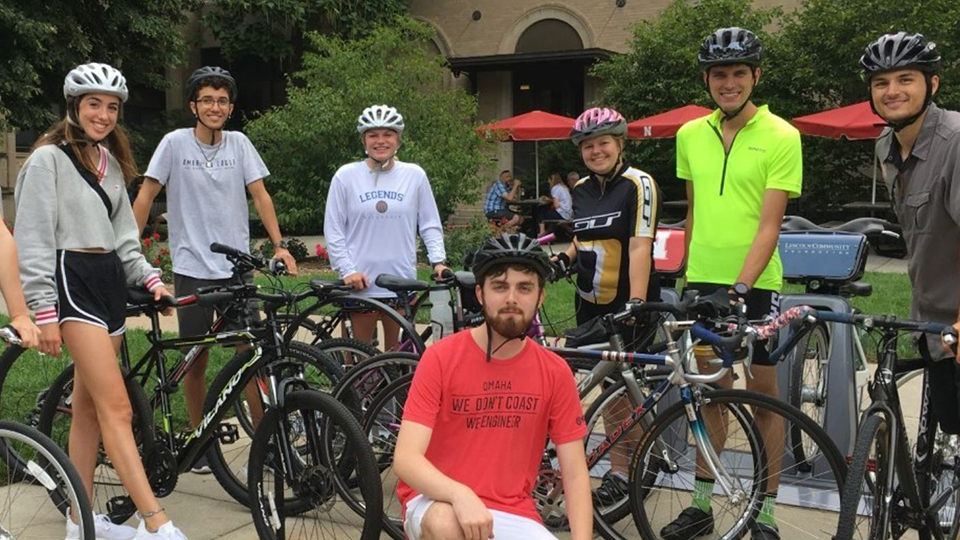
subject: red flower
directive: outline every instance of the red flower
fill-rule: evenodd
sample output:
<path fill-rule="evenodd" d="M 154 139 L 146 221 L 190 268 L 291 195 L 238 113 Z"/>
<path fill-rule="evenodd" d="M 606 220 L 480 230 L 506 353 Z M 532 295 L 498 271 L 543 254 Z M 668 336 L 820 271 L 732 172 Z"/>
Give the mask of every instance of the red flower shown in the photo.
<path fill-rule="evenodd" d="M 153 240 L 158 241 L 160 240 L 160 234 L 155 232 L 152 236 Z"/>
<path fill-rule="evenodd" d="M 148 248 L 151 246 L 152 240 L 152 239 L 148 237 L 148 238 L 142 240 L 143 246 L 144 248 Z"/>
<path fill-rule="evenodd" d="M 323 259 L 327 259 L 328 255 L 323 246 L 319 243 L 317 243 L 315 248 L 315 252 L 317 256 Z"/>
<path fill-rule="evenodd" d="M 159 255 L 162 256 L 169 256 L 169 250 L 165 248 L 163 248 L 159 251 Z"/>
<path fill-rule="evenodd" d="M 159 266 L 161 263 L 160 258 L 158 257 L 154 259 L 153 263 L 155 266 Z"/>

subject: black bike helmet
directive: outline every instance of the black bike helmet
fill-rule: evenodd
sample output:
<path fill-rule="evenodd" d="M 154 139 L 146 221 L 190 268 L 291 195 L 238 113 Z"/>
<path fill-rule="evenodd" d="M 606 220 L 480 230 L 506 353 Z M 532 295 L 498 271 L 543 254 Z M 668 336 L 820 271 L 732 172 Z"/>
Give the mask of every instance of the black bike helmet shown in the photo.
<path fill-rule="evenodd" d="M 705 71 L 714 66 L 736 64 L 746 64 L 756 68 L 761 64 L 762 46 L 760 39 L 752 32 L 738 27 L 720 28 L 705 38 L 701 46 L 698 56 L 699 65 L 701 70 Z"/>
<path fill-rule="evenodd" d="M 863 79 L 867 82 L 875 73 L 907 68 L 915 68 L 926 74 L 936 74 L 939 70 L 941 57 L 935 43 L 929 41 L 921 34 L 909 34 L 905 32 L 885 35 L 868 45 L 860 59 Z"/>
<path fill-rule="evenodd" d="M 863 80 L 868 83 L 868 93 L 872 111 L 879 116 L 869 89 L 870 80 L 876 74 L 898 69 L 913 68 L 922 72 L 926 80 L 926 93 L 924 103 L 918 112 L 905 119 L 895 122 L 887 121 L 887 125 L 897 132 L 914 123 L 922 116 L 932 102 L 933 94 L 931 77 L 939 72 L 941 57 L 935 43 L 929 41 L 921 34 L 909 34 L 904 31 L 893 34 L 887 34 L 868 45 L 860 59 Z"/>
<path fill-rule="evenodd" d="M 226 70 L 216 66 L 204 66 L 194 71 L 187 80 L 187 96 L 190 101 L 196 100 L 198 89 L 202 86 L 202 82 L 210 78 L 219 78 L 226 81 L 231 103 L 236 102 L 238 92 L 235 80 L 230 73 Z"/>
<path fill-rule="evenodd" d="M 549 259 L 535 238 L 529 237 L 524 234 L 510 234 L 504 233 L 486 241 L 484 245 L 474 254 L 470 265 L 478 283 L 482 283 L 484 278 L 493 268 L 506 264 L 517 264 L 529 267 L 545 279 L 551 275 L 552 269 Z"/>

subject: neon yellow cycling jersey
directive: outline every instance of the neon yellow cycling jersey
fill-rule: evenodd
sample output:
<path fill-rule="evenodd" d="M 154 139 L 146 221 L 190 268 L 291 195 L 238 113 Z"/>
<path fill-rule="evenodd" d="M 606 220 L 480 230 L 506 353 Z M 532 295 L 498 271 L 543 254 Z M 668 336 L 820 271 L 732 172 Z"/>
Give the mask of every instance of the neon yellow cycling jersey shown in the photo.
<path fill-rule="evenodd" d="M 792 199 L 800 195 L 802 183 L 802 162 L 800 134 L 792 125 L 770 112 L 764 104 L 736 135 L 727 153 L 724 149 L 719 109 L 705 117 L 688 122 L 677 132 L 677 177 L 693 182 L 694 198 L 693 230 L 689 250 L 686 275 L 688 282 L 732 284 L 736 282 L 758 230 L 765 191 L 771 189 L 787 191 Z M 777 250 L 754 285 L 758 288 L 779 291 L 782 285 L 782 266 Z"/>

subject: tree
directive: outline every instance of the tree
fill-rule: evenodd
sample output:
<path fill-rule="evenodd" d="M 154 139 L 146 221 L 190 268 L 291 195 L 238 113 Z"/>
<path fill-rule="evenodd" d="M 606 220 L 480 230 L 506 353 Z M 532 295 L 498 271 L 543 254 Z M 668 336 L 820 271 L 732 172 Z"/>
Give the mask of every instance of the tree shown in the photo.
<path fill-rule="evenodd" d="M 204 7 L 203 22 L 220 42 L 225 57 L 233 61 L 250 55 L 268 61 L 277 60 L 298 62 L 309 42 L 304 36 L 309 32 L 317 32 L 347 38 L 357 38 L 367 33 L 380 24 L 391 21 L 396 16 L 406 12 L 407 0 L 214 0 Z"/>
<path fill-rule="evenodd" d="M 630 120 L 688 104 L 698 104 L 710 107 L 714 106 L 703 85 L 697 63 L 697 53 L 704 37 L 719 27 L 738 26 L 753 29 L 764 29 L 779 19 L 779 9 L 754 9 L 749 3 L 738 0 L 703 0 L 695 4 L 686 0 L 679 0 L 669 4 L 658 17 L 640 22 L 634 26 L 628 52 L 597 64 L 592 71 L 605 82 L 601 102 L 614 107 Z M 647 141 L 630 144 L 630 162 L 654 176 L 669 199 L 685 198 L 683 185 L 675 180 L 675 144 L 671 140 Z M 762 88 L 757 91 L 758 97 L 764 96 Z M 760 30 L 761 38 L 767 36 Z"/>
<path fill-rule="evenodd" d="M 422 45 L 433 34 L 427 25 L 400 16 L 388 25 L 379 27 L 366 37 L 352 41 L 315 33 L 307 34 L 314 49 L 304 54 L 303 69 L 292 76 L 288 85 L 288 103 L 264 113 L 248 124 L 246 131 L 271 167 L 271 189 L 283 230 L 315 229 L 321 223 L 325 200 L 331 178 L 340 165 L 363 158 L 361 142 L 356 130 L 357 117 L 366 106 L 385 103 L 396 107 L 404 117 L 406 125 L 398 158 L 420 164 L 427 172 L 443 219 L 451 213 L 458 202 L 475 200 L 483 181 L 478 172 L 486 159 L 482 151 L 484 142 L 473 132 L 473 117 L 476 111 L 476 99 L 460 88 L 441 88 L 439 83 L 447 73 L 442 58 L 433 55 Z"/>
<path fill-rule="evenodd" d="M 55 0 L 24 2 L 17 0 L 0 0 L 0 50 L 4 50 L 4 63 L 0 65 L 0 128 L 19 128 L 45 127 L 56 118 L 50 104 L 62 101 L 63 79 L 67 72 L 78 64 L 93 61 L 109 63 L 122 70 L 135 97 L 141 89 L 166 89 L 165 68 L 180 62 L 186 49 L 181 27 L 186 21 L 186 12 L 199 6 L 201 0 Z"/>

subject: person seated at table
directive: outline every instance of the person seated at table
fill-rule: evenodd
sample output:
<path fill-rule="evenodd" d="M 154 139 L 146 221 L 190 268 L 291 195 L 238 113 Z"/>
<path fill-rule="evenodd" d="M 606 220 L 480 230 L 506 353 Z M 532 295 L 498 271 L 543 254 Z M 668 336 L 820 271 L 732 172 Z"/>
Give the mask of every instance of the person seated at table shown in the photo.
<path fill-rule="evenodd" d="M 569 189 L 558 172 L 554 172 L 549 176 L 548 181 L 550 188 L 550 196 L 545 195 L 541 197 L 541 201 L 545 204 L 537 209 L 537 221 L 539 224 L 539 235 L 542 236 L 548 232 L 544 220 L 571 220 L 573 211 L 572 208 L 572 201 Z"/>
<path fill-rule="evenodd" d="M 581 178 L 580 174 L 575 171 L 569 171 L 566 177 L 566 184 L 569 190 L 573 191 L 572 190 L 575 185 Z"/>
<path fill-rule="evenodd" d="M 519 200 L 520 180 L 514 179 L 510 170 L 503 170 L 500 174 L 499 180 L 494 182 L 487 194 L 484 206 L 484 214 L 486 218 L 501 224 L 506 228 L 511 229 L 515 228 L 523 223 L 523 217 L 507 208 L 507 202 Z"/>

